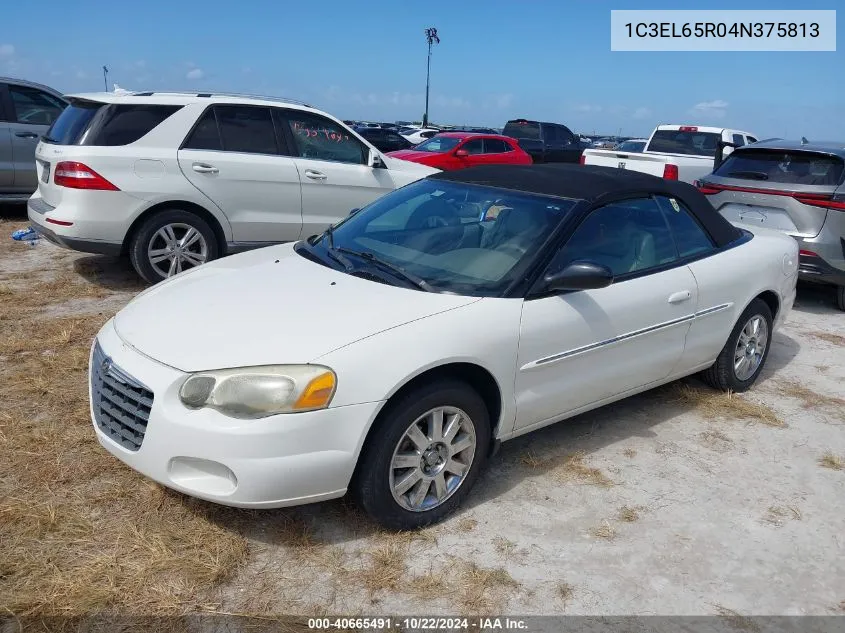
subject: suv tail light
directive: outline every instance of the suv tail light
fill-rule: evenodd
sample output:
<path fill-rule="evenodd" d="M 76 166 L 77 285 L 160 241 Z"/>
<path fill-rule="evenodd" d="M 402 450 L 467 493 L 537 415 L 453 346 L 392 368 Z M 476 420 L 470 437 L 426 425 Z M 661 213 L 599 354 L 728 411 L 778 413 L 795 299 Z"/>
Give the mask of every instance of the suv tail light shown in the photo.
<path fill-rule="evenodd" d="M 778 196 L 791 197 L 803 204 L 841 211 L 845 211 L 845 200 L 839 198 L 835 198 L 832 194 L 823 194 L 782 191 L 771 189 L 767 189 L 735 186 L 703 183 L 699 183 L 698 190 L 707 195 L 715 194 L 724 191 L 733 191 L 757 194 Z"/>
<path fill-rule="evenodd" d="M 54 183 L 59 186 L 77 189 L 94 190 L 119 191 L 119 188 L 107 180 L 92 169 L 82 163 L 74 161 L 62 161 L 57 164 L 54 173 Z"/>
<path fill-rule="evenodd" d="M 845 200 L 836 200 L 832 195 L 818 194 L 794 194 L 794 198 L 803 204 L 821 207 L 836 210 L 845 211 Z"/>
<path fill-rule="evenodd" d="M 585 155 L 582 153 L 579 158 L 579 164 L 581 165 L 585 165 L 586 159 Z"/>
<path fill-rule="evenodd" d="M 671 164 L 664 164 L 663 179 L 678 180 L 678 169 L 677 165 Z"/>

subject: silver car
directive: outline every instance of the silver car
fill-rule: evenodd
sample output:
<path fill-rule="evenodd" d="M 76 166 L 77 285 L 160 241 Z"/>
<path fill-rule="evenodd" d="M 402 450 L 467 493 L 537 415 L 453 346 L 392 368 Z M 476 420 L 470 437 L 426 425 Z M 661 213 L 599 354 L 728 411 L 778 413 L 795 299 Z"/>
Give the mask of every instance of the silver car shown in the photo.
<path fill-rule="evenodd" d="M 698 182 L 699 189 L 706 194 L 715 208 L 732 223 L 752 229 L 760 227 L 775 229 L 792 236 L 800 243 L 800 279 L 834 285 L 839 309 L 845 310 L 845 183 L 845 143 L 797 141 L 774 139 L 735 149 L 713 173 Z"/>
<path fill-rule="evenodd" d="M 44 85 L 18 79 L 0 77 L 0 201 L 25 201 L 37 188 L 37 175 L 35 161 L 35 148 L 40 138 L 68 104 L 60 93 Z"/>

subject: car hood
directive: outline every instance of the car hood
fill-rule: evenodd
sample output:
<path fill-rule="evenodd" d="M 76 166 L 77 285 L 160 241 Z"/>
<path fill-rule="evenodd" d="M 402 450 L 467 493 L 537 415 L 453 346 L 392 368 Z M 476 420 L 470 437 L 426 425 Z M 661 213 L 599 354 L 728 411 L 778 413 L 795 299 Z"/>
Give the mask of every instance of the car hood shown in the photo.
<path fill-rule="evenodd" d="M 308 363 L 336 349 L 391 328 L 475 302 L 479 298 L 427 292 L 392 286 L 348 275 L 313 262 L 295 253 L 291 244 L 264 248 L 221 259 L 176 276 L 141 293 L 116 315 L 114 323 L 117 333 L 124 342 L 146 356 L 179 370 L 187 372 L 267 364 Z"/>
<path fill-rule="evenodd" d="M 400 151 L 390 152 L 384 155 L 386 165 L 389 169 L 415 173 L 419 173 L 421 178 L 442 171 L 439 169 L 428 166 L 419 162 L 411 162 L 411 160 L 398 155 L 412 150 L 398 150 Z M 420 154 L 426 154 L 422 152 L 417 152 Z"/>
<path fill-rule="evenodd" d="M 429 161 L 434 162 L 443 157 L 441 153 L 418 151 L 410 149 L 389 152 L 388 156 L 392 158 L 399 159 L 403 161 L 408 161 L 419 164 L 424 164 Z"/>

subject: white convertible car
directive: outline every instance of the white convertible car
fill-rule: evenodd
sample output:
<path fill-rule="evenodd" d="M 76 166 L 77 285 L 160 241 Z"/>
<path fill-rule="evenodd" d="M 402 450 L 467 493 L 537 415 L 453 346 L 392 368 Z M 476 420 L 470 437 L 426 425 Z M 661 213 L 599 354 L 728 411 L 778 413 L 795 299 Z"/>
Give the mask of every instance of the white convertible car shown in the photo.
<path fill-rule="evenodd" d="M 755 383 L 766 361 L 773 333 L 793 306 L 798 264 L 798 243 L 780 234 L 752 234 L 730 225 L 693 186 L 628 171 L 572 165 L 482 167 L 436 174 L 384 196 L 321 235 L 226 258 L 175 276 L 142 293 L 103 327 L 92 346 L 90 378 L 91 413 L 101 445 L 130 466 L 166 486 L 216 503 L 251 508 L 288 506 L 339 497 L 350 491 L 376 520 L 391 528 L 412 529 L 441 519 L 460 505 L 497 443 L 698 371 L 716 389 L 743 391 Z"/>

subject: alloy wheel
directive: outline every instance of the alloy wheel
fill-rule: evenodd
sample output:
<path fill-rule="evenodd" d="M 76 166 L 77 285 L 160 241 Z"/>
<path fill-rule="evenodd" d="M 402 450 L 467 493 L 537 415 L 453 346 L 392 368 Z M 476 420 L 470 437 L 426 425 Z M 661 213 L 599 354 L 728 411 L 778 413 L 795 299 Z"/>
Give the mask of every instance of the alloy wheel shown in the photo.
<path fill-rule="evenodd" d="M 201 232 L 191 225 L 183 223 L 171 223 L 163 226 L 156 231 L 148 244 L 147 255 L 150 265 L 160 277 L 166 278 L 188 269 L 201 265 L 208 260 L 208 244 Z"/>
<path fill-rule="evenodd" d="M 764 356 L 768 342 L 768 326 L 765 318 L 758 314 L 751 317 L 740 332 L 735 349 L 734 360 L 734 372 L 738 380 L 743 381 L 750 379 L 758 369 Z"/>
<path fill-rule="evenodd" d="M 403 509 L 414 512 L 424 512 L 440 506 L 456 492 L 464 482 L 470 470 L 476 451 L 476 435 L 474 423 L 464 411 L 455 407 L 444 406 L 429 410 L 412 423 L 399 441 L 391 458 L 389 484 L 394 499 Z"/>

